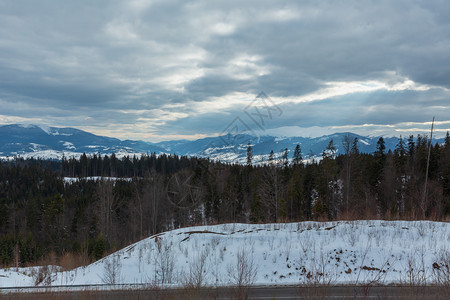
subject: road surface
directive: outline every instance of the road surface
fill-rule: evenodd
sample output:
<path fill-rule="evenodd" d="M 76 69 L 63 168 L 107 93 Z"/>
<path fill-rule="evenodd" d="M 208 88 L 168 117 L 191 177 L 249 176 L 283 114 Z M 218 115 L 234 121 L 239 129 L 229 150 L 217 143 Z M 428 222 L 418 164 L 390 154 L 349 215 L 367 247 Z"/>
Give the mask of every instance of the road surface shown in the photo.
<path fill-rule="evenodd" d="M 112 299 L 221 299 L 259 299 L 444 299 L 450 299 L 450 287 L 429 287 L 387 286 L 373 286 L 368 288 L 361 286 L 343 286 L 297 287 L 288 286 L 286 287 L 255 287 L 247 289 L 229 288 L 178 289 L 145 289 L 123 290 L 85 290 L 81 289 L 77 291 L 43 291 L 37 292 L 31 289 L 26 291 L 21 291 L 1 290 L 0 299 L 97 299 Z"/>

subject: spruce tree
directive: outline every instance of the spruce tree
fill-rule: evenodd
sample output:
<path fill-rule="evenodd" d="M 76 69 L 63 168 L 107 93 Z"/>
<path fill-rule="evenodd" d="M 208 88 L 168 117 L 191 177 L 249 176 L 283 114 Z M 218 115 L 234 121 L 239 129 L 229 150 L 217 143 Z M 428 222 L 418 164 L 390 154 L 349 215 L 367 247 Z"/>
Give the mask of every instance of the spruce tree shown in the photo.
<path fill-rule="evenodd" d="M 448 130 L 446 133 L 446 135 L 444 145 L 446 148 L 450 147 L 450 135 Z"/>
<path fill-rule="evenodd" d="M 302 164 L 302 155 L 301 148 L 299 144 L 297 144 L 294 151 L 292 162 L 294 166 L 297 166 Z"/>
<path fill-rule="evenodd" d="M 406 155 L 405 144 L 401 135 L 400 134 L 399 141 L 396 146 L 396 148 L 395 150 L 397 151 L 398 155 L 402 156 L 402 157 Z"/>
<path fill-rule="evenodd" d="M 324 159 L 327 158 L 333 158 L 335 156 L 336 152 L 336 147 L 334 143 L 333 139 L 331 139 L 326 148 L 323 152 L 322 155 Z"/>
<path fill-rule="evenodd" d="M 251 166 L 252 165 L 253 153 L 252 147 L 250 143 L 250 142 L 249 140 L 247 147 L 247 166 Z"/>
<path fill-rule="evenodd" d="M 401 135 L 400 136 L 399 141 L 396 146 L 396 148 L 394 151 L 394 158 L 397 170 L 403 173 L 405 164 L 406 162 L 406 153 L 405 144 Z"/>
<path fill-rule="evenodd" d="M 411 157 L 413 157 L 415 148 L 414 136 L 412 135 L 410 135 L 408 139 L 408 144 L 407 142 L 408 148 L 408 155 Z"/>
<path fill-rule="evenodd" d="M 376 156 L 383 158 L 385 155 L 385 151 L 386 147 L 385 146 L 385 142 L 383 138 L 384 137 L 380 137 L 378 141 L 377 142 L 376 150 L 375 152 Z"/>
<path fill-rule="evenodd" d="M 359 154 L 358 139 L 356 136 L 353 141 L 350 153 L 353 155 L 357 155 Z"/>
<path fill-rule="evenodd" d="M 269 159 L 268 157 L 269 164 L 273 164 L 274 158 L 274 152 L 272 149 L 269 155 Z"/>

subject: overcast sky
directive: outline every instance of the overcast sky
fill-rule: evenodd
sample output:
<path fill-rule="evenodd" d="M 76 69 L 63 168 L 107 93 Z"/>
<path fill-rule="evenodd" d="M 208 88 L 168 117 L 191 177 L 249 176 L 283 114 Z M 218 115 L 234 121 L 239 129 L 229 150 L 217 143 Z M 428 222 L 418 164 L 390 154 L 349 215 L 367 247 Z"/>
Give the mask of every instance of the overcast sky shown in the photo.
<path fill-rule="evenodd" d="M 258 134 L 310 136 L 347 131 L 371 135 L 404 135 L 428 132 L 432 117 L 436 116 L 436 135 L 443 136 L 450 127 L 450 4 L 449 0 L 323 1 L 192 1 L 152 0 L 118 1 L 0 0 L 0 124 L 23 123 L 62 127 L 74 127 L 107 136 L 155 141 L 184 138 L 191 139 L 246 129 Z M 262 90 L 270 98 L 256 98 Z"/>

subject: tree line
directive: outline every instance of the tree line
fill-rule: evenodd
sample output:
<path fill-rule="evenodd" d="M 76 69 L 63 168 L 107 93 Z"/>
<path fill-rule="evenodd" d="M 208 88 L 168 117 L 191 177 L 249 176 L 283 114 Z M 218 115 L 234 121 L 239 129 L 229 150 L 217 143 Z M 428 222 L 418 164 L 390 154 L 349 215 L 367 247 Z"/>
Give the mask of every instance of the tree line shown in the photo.
<path fill-rule="evenodd" d="M 291 150 L 287 149 L 276 155 L 271 151 L 267 163 L 254 165 L 251 145 L 247 145 L 247 165 L 242 165 L 217 162 L 202 158 L 156 154 L 119 158 L 114 155 L 83 155 L 79 158 L 64 158 L 60 161 L 52 161 L 17 158 L 11 161 L 0 162 L 0 266 L 32 264 L 52 252 L 58 258 L 68 253 L 82 254 L 87 262 L 101 257 L 106 253 L 156 233 L 185 226 L 231 222 L 272 222 L 289 221 L 384 218 L 389 219 L 425 219 L 446 220 L 450 214 L 450 138 L 448 132 L 444 144 L 432 144 L 426 136 L 400 138 L 395 151 L 386 151 L 383 138 L 379 139 L 375 153 L 359 153 L 358 139 L 343 138 L 344 153 L 337 153 L 335 141 L 331 140 L 319 159 L 304 161 L 300 145 Z M 425 187 L 428 152 L 430 154 L 426 192 Z M 78 178 L 68 182 L 65 177 Z M 94 175 L 101 179 L 90 180 Z"/>

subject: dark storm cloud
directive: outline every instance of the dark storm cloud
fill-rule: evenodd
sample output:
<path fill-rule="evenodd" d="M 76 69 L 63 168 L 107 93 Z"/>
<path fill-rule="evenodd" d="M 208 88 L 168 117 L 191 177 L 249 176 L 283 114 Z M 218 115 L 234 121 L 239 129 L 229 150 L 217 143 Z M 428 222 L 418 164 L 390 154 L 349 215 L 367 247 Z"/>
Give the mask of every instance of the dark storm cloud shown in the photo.
<path fill-rule="evenodd" d="M 283 102 L 286 97 L 283 117 L 271 123 L 270 127 L 295 126 L 333 126 L 367 124 L 393 125 L 402 122 L 425 122 L 438 111 L 442 121 L 448 120 L 450 77 L 450 6 L 447 1 L 236 1 L 70 1 L 0 1 L 0 118 L 5 122 L 35 120 L 37 116 L 51 125 L 62 126 L 95 126 L 100 133 L 103 124 L 107 128 L 135 124 L 137 138 L 149 138 L 171 134 L 219 133 L 230 119 L 240 114 L 248 101 L 262 90 Z M 329 99 L 317 97 L 312 102 L 292 101 L 288 99 L 318 93 L 334 83 L 354 81 L 390 86 L 404 82 L 412 83 L 398 89 L 381 88 L 371 91 L 330 94 Z M 222 105 L 237 93 L 247 93 L 250 98 L 229 107 Z M 130 137 L 130 133 L 116 131 L 118 135 Z M 145 136 L 146 128 L 153 133 Z"/>

